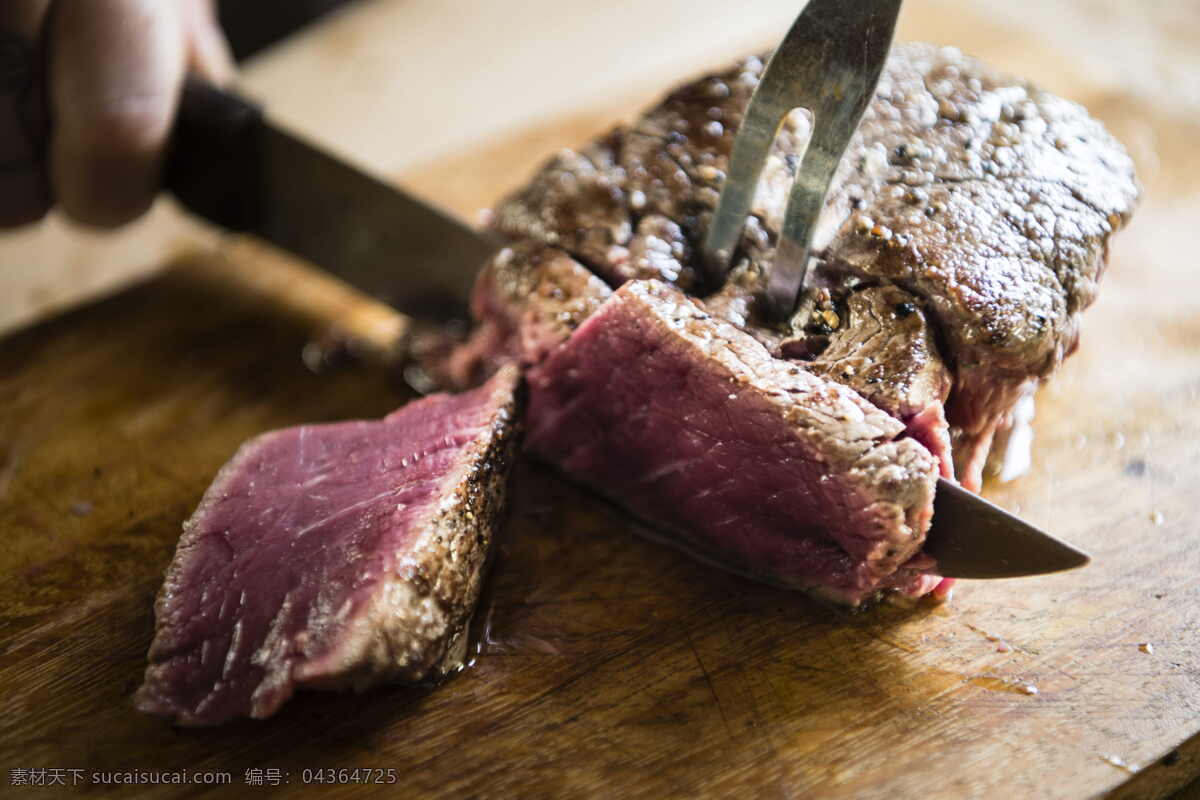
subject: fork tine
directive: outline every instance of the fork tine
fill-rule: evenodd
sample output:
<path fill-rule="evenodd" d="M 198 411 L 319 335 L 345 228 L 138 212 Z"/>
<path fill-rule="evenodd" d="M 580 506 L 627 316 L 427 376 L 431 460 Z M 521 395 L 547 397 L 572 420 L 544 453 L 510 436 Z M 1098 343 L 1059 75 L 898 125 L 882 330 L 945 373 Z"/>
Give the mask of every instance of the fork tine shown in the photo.
<path fill-rule="evenodd" d="M 718 287 L 724 283 L 732 258 L 752 204 L 759 179 L 783 118 L 777 115 L 777 106 L 763 96 L 761 81 L 751 100 L 735 140 L 728 173 L 719 196 L 718 205 L 702 249 L 702 263 L 711 284 Z M 768 73 L 764 73 L 763 83 Z"/>
<path fill-rule="evenodd" d="M 797 108 L 807 108 L 813 114 L 813 132 L 791 191 L 767 291 L 768 311 L 783 321 L 794 309 L 806 270 L 812 231 L 837 166 L 877 83 L 888 51 L 902 0 L 810 0 L 771 59 L 750 102 L 734 146 L 730 167 L 702 252 L 707 276 L 716 286 L 724 282 L 772 143 L 787 114 Z"/>

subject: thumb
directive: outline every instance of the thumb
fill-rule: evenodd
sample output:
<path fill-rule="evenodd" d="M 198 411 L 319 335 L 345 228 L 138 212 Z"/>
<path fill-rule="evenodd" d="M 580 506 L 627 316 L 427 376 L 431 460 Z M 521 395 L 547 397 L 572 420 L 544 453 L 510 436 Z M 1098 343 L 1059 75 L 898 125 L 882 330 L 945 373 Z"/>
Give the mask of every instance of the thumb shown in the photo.
<path fill-rule="evenodd" d="M 187 62 L 179 3 L 156 0 L 89 0 L 55 3 L 50 22 L 50 96 L 54 128 L 51 139 L 50 172 L 57 201 L 64 211 L 77 221 L 110 228 L 133 219 L 149 207 L 158 191 L 161 160 L 169 135 Z"/>

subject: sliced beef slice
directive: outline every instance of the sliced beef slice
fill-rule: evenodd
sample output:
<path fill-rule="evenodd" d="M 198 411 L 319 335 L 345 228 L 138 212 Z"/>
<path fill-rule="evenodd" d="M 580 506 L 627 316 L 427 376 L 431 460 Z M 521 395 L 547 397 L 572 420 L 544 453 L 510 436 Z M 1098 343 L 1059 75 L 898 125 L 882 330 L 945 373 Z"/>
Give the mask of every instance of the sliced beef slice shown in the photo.
<path fill-rule="evenodd" d="M 976 489 L 995 431 L 1010 419 L 1030 384 L 1051 375 L 1077 342 L 1081 311 L 1093 301 L 1111 235 L 1128 221 L 1140 193 L 1131 161 L 1122 147 L 1081 107 L 992 70 L 957 51 L 912 43 L 895 45 L 878 89 L 835 179 L 815 240 L 822 260 L 809 281 L 832 292 L 839 303 L 862 283 L 894 285 L 914 295 L 931 323 L 954 381 L 947 407 L 960 479 Z M 706 230 L 723 183 L 734 136 L 763 68 L 763 59 L 751 58 L 724 72 L 681 87 L 627 128 L 614 132 L 586 150 L 582 166 L 565 154 L 498 209 L 501 232 L 563 247 L 614 286 L 633 278 L 658 277 L 700 294 L 693 255 Z M 734 264 L 743 281 L 723 288 L 711 308 L 769 346 L 788 337 L 756 316 L 752 299 L 771 260 L 789 188 L 810 130 L 805 115 L 792 114 L 774 144 Z M 636 259 L 639 232 L 645 219 L 673 221 L 682 235 L 667 269 L 646 270 L 646 259 Z M 606 245 L 574 248 L 580 238 Z M 587 200 L 603 189 L 603 204 Z"/>
<path fill-rule="evenodd" d="M 415 682 L 435 679 L 457 668 L 485 564 L 504 501 L 506 473 L 515 448 L 517 370 L 509 365 L 476 390 L 458 396 L 436 395 L 410 404 L 382 420 L 303 426 L 269 433 L 247 442 L 219 473 L 185 528 L 155 607 L 157 626 L 144 683 L 137 693 L 138 708 L 186 725 L 214 724 L 242 715 L 260 718 L 272 715 L 300 687 L 361 689 L 383 681 Z"/>
<path fill-rule="evenodd" d="M 527 374 L 530 390 L 528 448 L 575 479 L 617 502 L 671 537 L 672 543 L 729 568 L 855 606 L 887 586 L 919 592 L 931 589 L 923 573 L 933 562 L 917 555 L 931 519 L 938 460 L 915 439 L 901 439 L 905 426 L 846 387 L 809 372 L 802 365 L 776 359 L 753 337 L 706 312 L 702 304 L 663 282 L 628 281 L 567 340 Z"/>

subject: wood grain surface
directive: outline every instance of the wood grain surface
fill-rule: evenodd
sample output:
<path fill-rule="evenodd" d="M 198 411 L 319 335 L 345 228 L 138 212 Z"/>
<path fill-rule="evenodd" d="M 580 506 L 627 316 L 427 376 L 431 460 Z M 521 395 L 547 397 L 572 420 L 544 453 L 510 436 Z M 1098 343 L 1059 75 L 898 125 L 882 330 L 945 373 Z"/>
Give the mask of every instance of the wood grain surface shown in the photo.
<path fill-rule="evenodd" d="M 11 782 L 14 769 L 229 771 L 233 788 L 141 787 L 140 796 L 310 796 L 986 798 L 1161 798 L 1200 775 L 1200 533 L 1194 511 L 1200 483 L 1200 291 L 1196 283 L 1196 221 L 1200 213 L 1200 113 L 1116 88 L 1066 63 L 1047 83 L 1087 105 L 1131 146 L 1147 187 L 1146 199 L 1131 228 L 1116 240 L 1099 301 L 1085 318 L 1082 348 L 1039 397 L 1033 472 L 1009 485 L 987 487 L 991 498 L 1094 553 L 1095 563 L 1080 572 L 1036 579 L 963 583 L 950 606 L 907 612 L 890 608 L 851 617 L 694 563 L 640 538 L 629 519 L 533 463 L 522 463 L 489 598 L 480 612 L 482 651 L 473 667 L 436 690 L 384 689 L 361 695 L 300 694 L 273 720 L 181 731 L 132 710 L 152 631 L 151 604 L 184 520 L 216 470 L 243 439 L 273 426 L 383 414 L 410 397 L 384 369 L 358 364 L 314 375 L 299 357 L 305 345 L 333 321 L 379 321 L 374 311 L 327 287 L 302 268 L 243 242 L 192 256 L 130 290 L 0 341 L 0 789 L 3 796 L 25 796 Z M 485 206 L 554 148 L 578 141 L 632 109 L 622 104 L 533 129 L 408 173 L 408 183 L 468 216 Z M 396 786 L 305 784 L 305 769 L 356 767 L 396 769 Z M 997 49 L 1036 75 L 1065 57 L 1040 39 L 1016 35 Z M 246 788 L 246 770 L 283 769 L 291 782 L 276 788 Z M 91 784 L 29 791 L 29 796 L 135 793 Z M 947 18 L 942 32 L 970 36 L 968 21 Z"/>

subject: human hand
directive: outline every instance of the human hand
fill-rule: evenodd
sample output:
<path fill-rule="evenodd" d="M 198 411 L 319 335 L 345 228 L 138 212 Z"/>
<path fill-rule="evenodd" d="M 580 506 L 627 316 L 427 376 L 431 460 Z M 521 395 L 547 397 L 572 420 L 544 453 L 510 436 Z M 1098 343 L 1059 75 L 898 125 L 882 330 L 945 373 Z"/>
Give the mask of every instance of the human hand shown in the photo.
<path fill-rule="evenodd" d="M 213 0 L 3 0 L 0 4 L 0 226 L 9 227 L 37 221 L 55 204 L 78 223 L 115 228 L 145 213 L 158 191 L 162 159 L 185 75 L 191 72 L 218 84 L 227 81 L 233 70 L 229 51 L 216 20 Z"/>

